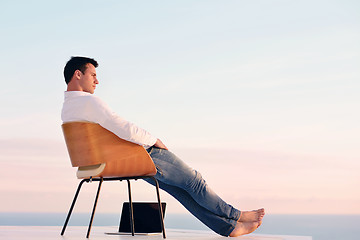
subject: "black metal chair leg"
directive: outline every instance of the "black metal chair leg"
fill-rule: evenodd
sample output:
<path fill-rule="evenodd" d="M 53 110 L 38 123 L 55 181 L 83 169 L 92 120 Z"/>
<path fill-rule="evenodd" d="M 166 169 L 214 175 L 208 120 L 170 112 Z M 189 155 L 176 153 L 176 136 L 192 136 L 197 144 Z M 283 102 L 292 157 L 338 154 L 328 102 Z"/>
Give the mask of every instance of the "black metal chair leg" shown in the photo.
<path fill-rule="evenodd" d="M 79 184 L 73 200 L 70 208 L 66 219 L 63 227 L 61 233 L 61 235 L 63 235 L 65 231 L 69 220 L 73 210 L 75 204 L 81 188 L 83 183 L 86 181 L 88 181 L 87 179 L 83 179 Z"/>
<path fill-rule="evenodd" d="M 121 211 L 120 213 L 120 217 L 119 220 L 120 218 L 119 223 L 119 227 L 118 232 L 120 232 L 120 228 L 121 220 Z M 122 181 L 121 179 L 120 182 Z"/>
<path fill-rule="evenodd" d="M 101 187 L 103 180 L 103 178 L 101 178 L 99 182 L 97 193 L 96 195 L 94 204 L 93 209 L 91 216 L 91 217 L 87 233 L 86 238 L 89 238 L 90 233 L 92 225 L 95 212 L 96 208 L 99 195 Z"/>
<path fill-rule="evenodd" d="M 158 182 L 155 177 L 150 177 L 155 181 L 157 196 L 159 209 L 160 221 L 161 226 L 163 234 L 163 237 L 165 240 L 166 236 L 164 224 L 163 213 L 161 201 L 160 199 L 159 186 Z"/>
<path fill-rule="evenodd" d="M 129 201 L 129 207 L 130 219 L 130 223 L 132 236 L 136 235 L 135 234 L 134 218 L 133 207 L 131 192 L 131 189 L 130 182 L 127 178 L 128 187 Z"/>

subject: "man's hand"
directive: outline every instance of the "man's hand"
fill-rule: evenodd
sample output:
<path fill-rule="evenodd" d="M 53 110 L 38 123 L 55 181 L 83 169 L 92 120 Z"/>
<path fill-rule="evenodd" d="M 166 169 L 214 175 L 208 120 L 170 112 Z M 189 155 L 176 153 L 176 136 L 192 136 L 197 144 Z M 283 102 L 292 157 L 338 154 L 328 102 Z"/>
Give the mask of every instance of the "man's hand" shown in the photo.
<path fill-rule="evenodd" d="M 168 148 L 164 145 L 160 139 L 157 139 L 156 143 L 152 146 L 163 149 L 168 150 Z"/>

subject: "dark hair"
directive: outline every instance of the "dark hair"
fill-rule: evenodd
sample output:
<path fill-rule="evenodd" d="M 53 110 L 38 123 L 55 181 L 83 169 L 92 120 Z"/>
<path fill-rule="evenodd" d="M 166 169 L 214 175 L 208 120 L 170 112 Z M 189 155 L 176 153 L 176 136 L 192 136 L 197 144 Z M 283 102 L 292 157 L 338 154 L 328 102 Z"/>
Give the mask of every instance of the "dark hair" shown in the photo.
<path fill-rule="evenodd" d="M 99 66 L 98 65 L 97 61 L 91 58 L 76 56 L 75 57 L 73 56 L 66 64 L 64 68 L 64 76 L 66 84 L 68 84 L 71 80 L 76 70 L 80 70 L 84 75 L 87 68 L 86 64 L 87 65 L 89 63 L 93 65 L 95 68 Z"/>

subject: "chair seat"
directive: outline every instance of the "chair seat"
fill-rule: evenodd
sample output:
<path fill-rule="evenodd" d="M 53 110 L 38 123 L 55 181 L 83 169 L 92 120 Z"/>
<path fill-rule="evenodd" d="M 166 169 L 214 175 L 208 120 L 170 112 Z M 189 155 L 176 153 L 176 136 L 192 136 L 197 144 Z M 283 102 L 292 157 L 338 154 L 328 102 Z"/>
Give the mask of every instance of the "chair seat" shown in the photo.
<path fill-rule="evenodd" d="M 96 176 L 103 172 L 104 168 L 105 170 L 106 163 L 102 163 L 100 164 L 89 166 L 79 167 L 77 173 L 77 178 L 80 179 L 89 178 L 93 176 Z"/>

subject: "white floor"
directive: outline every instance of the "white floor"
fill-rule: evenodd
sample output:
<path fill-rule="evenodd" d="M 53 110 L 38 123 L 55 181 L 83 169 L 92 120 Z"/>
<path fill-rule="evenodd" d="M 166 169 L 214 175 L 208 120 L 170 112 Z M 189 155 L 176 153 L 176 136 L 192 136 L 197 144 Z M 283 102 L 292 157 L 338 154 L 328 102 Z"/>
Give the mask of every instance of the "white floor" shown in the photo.
<path fill-rule="evenodd" d="M 66 230 L 64 236 L 60 236 L 61 227 L 53 226 L 0 226 L 0 239 L 3 240 L 66 240 L 77 240 L 81 239 L 86 240 L 87 227 L 79 227 L 69 226 Z M 162 240 L 162 235 L 161 234 L 144 236 L 144 235 L 129 236 L 119 235 L 107 235 L 106 232 L 115 232 L 118 227 L 93 227 L 89 239 L 102 240 Z M 200 240 L 215 240 L 226 239 L 222 237 L 212 232 L 208 231 L 181 230 L 175 229 L 167 229 L 166 231 L 168 240 L 179 240 L 183 239 Z M 239 237 L 234 239 L 249 240 L 312 240 L 312 237 L 302 236 L 271 235 L 255 234 L 250 234 L 248 235 Z"/>

